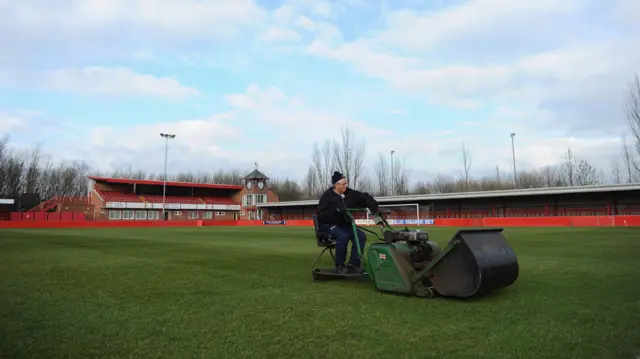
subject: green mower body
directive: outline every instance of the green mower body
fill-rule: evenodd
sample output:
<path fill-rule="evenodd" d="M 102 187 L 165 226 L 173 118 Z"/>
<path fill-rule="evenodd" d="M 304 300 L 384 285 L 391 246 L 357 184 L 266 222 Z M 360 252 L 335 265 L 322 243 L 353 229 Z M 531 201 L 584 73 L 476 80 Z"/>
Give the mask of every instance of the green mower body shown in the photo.
<path fill-rule="evenodd" d="M 380 241 L 370 244 L 364 250 L 357 246 L 367 273 L 362 275 L 348 274 L 338 274 L 330 268 L 320 269 L 313 269 L 314 280 L 339 279 L 363 279 L 370 280 L 380 292 L 393 293 L 431 298 L 438 296 L 449 297 L 466 298 L 484 294 L 513 284 L 519 276 L 519 267 L 516 254 L 508 244 L 502 233 L 503 229 L 459 229 L 443 249 L 429 239 L 428 233 L 417 230 L 393 230 L 384 219 L 381 227 L 383 238 L 379 237 L 375 232 L 358 226 L 352 221 L 354 236 L 357 228 L 375 235 Z"/>

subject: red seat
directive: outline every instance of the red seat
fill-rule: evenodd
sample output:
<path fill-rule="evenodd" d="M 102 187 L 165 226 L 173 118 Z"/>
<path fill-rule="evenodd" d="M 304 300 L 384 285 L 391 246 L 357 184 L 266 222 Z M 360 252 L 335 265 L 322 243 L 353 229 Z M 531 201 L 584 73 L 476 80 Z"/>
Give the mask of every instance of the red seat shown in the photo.
<path fill-rule="evenodd" d="M 107 202 L 142 202 L 140 198 L 136 194 L 116 191 L 98 190 L 96 188 L 96 192 Z"/>

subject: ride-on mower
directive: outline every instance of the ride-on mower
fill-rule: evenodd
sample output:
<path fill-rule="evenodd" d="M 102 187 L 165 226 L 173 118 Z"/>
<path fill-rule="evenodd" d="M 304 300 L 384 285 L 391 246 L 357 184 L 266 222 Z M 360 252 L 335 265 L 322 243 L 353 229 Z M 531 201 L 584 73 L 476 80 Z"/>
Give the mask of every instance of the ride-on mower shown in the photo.
<path fill-rule="evenodd" d="M 335 240 L 322 231 L 315 216 L 314 222 L 318 247 L 325 247 L 312 265 L 313 279 L 317 281 L 339 279 L 371 280 L 380 292 L 394 293 L 431 298 L 438 296 L 446 297 L 467 298 L 484 294 L 513 284 L 519 276 L 519 267 L 516 255 L 502 234 L 503 228 L 459 229 L 442 250 L 435 242 L 430 241 L 427 232 L 405 228 L 398 230 L 391 227 L 381 211 L 375 214 L 376 224 L 380 226 L 382 237 L 376 232 L 357 225 L 352 214 L 366 209 L 346 209 L 356 239 L 358 228 L 374 235 L 379 240 L 361 249 L 358 240 L 354 241 L 365 270 L 364 274 L 337 273 L 334 268 L 315 268 L 316 263 L 328 249 L 335 263 L 333 252 Z"/>

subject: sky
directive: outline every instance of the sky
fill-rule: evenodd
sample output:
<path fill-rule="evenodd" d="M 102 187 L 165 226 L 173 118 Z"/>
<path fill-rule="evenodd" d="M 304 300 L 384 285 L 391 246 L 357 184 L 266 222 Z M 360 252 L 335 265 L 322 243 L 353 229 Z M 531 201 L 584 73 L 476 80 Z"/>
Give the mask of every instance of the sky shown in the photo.
<path fill-rule="evenodd" d="M 402 159 L 414 180 L 442 174 L 459 175 L 463 168 L 461 152 L 463 143 L 472 153 L 471 176 L 494 174 L 497 165 L 504 174 L 512 169 L 511 135 L 513 131 L 518 170 L 556 164 L 567 147 L 607 172 L 620 159 L 622 134 L 629 133 L 624 113 L 627 85 L 640 70 L 640 3 L 636 0 L 466 0 L 333 0 L 0 0 L 0 135 L 9 135 L 12 147 L 29 148 L 39 145 L 56 160 L 81 160 L 102 171 L 129 167 L 159 173 L 163 170 L 165 145 L 160 132 L 177 134 L 169 143 L 168 171 L 213 171 L 230 168 L 251 171 L 255 161 L 269 177 L 303 178 L 311 158 L 312 144 L 340 138 L 341 128 L 348 127 L 366 142 L 366 169 L 371 170 L 379 153 Z"/>

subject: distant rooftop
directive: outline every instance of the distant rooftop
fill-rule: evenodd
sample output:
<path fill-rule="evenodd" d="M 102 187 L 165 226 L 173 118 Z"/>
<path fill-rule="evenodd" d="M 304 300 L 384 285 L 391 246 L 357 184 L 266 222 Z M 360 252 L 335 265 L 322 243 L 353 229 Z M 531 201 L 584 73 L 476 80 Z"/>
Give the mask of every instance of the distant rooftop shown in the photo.
<path fill-rule="evenodd" d="M 257 169 L 254 170 L 243 178 L 243 179 L 250 180 L 268 180 L 269 178 L 264 174 Z"/>
<path fill-rule="evenodd" d="M 186 182 L 167 181 L 166 184 L 169 187 L 177 187 L 200 188 L 218 189 L 239 190 L 245 188 L 241 185 L 217 184 L 196 183 Z M 155 185 L 162 186 L 164 185 L 164 181 L 154 180 L 140 180 L 134 179 L 112 178 L 89 176 L 88 179 L 98 182 L 117 184 Z"/>
<path fill-rule="evenodd" d="M 376 200 L 381 203 L 408 203 L 415 202 L 459 199 L 492 198 L 528 196 L 557 195 L 591 193 L 622 193 L 632 191 L 640 191 L 640 184 L 620 184 L 616 185 L 598 185 L 582 186 L 560 187 L 517 189 L 485 191 L 442 193 L 414 195 L 376 197 Z M 313 206 L 318 204 L 318 200 L 308 200 L 304 201 L 272 202 L 257 204 L 256 206 L 261 208 L 278 207 L 300 207 Z"/>

